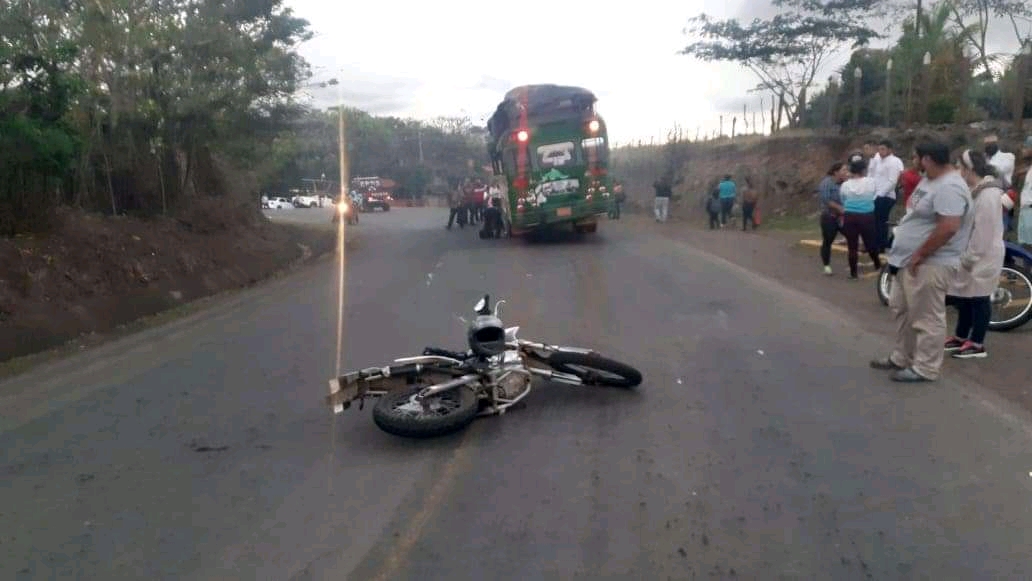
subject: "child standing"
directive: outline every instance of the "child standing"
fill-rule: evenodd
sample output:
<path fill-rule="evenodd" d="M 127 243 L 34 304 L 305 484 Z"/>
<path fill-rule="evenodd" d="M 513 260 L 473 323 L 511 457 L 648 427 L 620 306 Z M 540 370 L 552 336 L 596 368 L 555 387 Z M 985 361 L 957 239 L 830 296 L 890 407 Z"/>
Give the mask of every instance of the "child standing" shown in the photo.
<path fill-rule="evenodd" d="M 720 217 L 722 207 L 719 190 L 715 189 L 711 192 L 710 198 L 707 200 L 706 209 L 709 216 L 709 221 L 710 229 L 717 229 L 721 226 Z"/>

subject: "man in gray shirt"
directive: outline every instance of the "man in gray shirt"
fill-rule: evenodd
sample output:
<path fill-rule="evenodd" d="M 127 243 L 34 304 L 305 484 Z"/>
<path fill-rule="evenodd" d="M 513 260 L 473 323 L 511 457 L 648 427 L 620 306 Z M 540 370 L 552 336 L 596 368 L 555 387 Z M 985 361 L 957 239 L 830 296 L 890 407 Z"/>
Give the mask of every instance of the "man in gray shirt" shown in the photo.
<path fill-rule="evenodd" d="M 895 345 L 890 357 L 872 361 L 872 368 L 894 371 L 891 377 L 894 381 L 913 383 L 938 380 L 943 359 L 947 328 L 945 298 L 948 286 L 960 265 L 960 259 L 969 239 L 973 223 L 970 211 L 972 200 L 967 184 L 951 164 L 949 146 L 941 143 L 919 144 L 915 151 L 926 174 L 913 193 L 910 202 L 912 209 L 898 224 L 888 258 L 890 268 L 896 275 L 890 298 L 890 306 L 897 324 Z"/>

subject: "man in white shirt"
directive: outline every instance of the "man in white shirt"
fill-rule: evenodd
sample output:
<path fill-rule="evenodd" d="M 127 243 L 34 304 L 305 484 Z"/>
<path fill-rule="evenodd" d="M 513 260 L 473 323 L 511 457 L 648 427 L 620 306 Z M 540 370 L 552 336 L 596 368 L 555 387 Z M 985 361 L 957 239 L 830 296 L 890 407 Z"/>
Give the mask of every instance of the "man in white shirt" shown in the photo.
<path fill-rule="evenodd" d="M 998 135 L 991 134 L 985 137 L 984 142 L 986 156 L 989 163 L 997 169 L 1000 178 L 1004 179 L 1008 187 L 1013 184 L 1013 175 L 1015 168 L 1016 158 L 1013 153 L 1001 151 L 999 147 Z"/>
<path fill-rule="evenodd" d="M 868 173 L 869 177 L 874 178 L 878 186 L 875 202 L 875 224 L 877 240 L 881 251 L 887 250 L 888 246 L 889 232 L 887 221 L 896 202 L 896 190 L 899 179 L 905 168 L 903 162 L 894 154 L 892 141 L 882 140 L 878 146 L 878 154 L 872 161 L 872 167 Z M 877 163 L 873 163 L 876 158 Z"/>

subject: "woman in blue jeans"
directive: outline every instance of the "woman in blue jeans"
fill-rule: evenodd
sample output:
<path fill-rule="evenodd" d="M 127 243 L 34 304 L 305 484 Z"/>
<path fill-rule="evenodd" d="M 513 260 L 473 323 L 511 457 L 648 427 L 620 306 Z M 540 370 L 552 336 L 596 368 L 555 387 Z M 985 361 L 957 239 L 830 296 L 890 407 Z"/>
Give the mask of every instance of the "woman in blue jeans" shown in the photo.
<path fill-rule="evenodd" d="M 842 223 L 842 231 L 847 240 L 848 258 L 851 279 L 858 279 L 858 246 L 861 239 L 867 252 L 871 258 L 876 271 L 881 269 L 881 262 L 877 243 L 875 213 L 875 199 L 878 189 L 877 181 L 865 175 L 868 163 L 861 153 L 853 153 L 848 162 L 850 177 L 840 186 L 840 195 L 844 212 Z"/>
<path fill-rule="evenodd" d="M 830 264 L 832 244 L 840 231 L 842 215 L 844 211 L 840 194 L 840 186 L 848 177 L 848 169 L 844 162 L 836 162 L 831 167 L 818 186 L 818 197 L 820 204 L 820 226 L 822 237 L 820 252 L 824 274 L 831 275 L 832 271 Z"/>

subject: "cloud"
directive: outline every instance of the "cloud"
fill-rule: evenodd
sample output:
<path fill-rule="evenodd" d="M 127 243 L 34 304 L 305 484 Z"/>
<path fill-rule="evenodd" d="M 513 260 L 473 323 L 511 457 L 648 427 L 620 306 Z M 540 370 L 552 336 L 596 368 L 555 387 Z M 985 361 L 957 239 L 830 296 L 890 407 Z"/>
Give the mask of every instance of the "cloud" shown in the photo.
<path fill-rule="evenodd" d="M 323 66 L 313 79 L 314 83 L 333 78 L 337 79 L 340 85 L 340 95 L 348 106 L 357 108 L 374 115 L 402 116 L 418 102 L 420 92 L 426 84 L 425 79 L 403 76 L 391 76 L 373 73 L 353 67 L 345 67 L 335 72 Z M 317 107 L 328 107 L 337 105 L 339 95 L 337 86 L 329 86 L 308 91 L 312 98 L 312 104 Z"/>
<path fill-rule="evenodd" d="M 516 85 L 513 82 L 505 80 L 489 75 L 481 75 L 480 79 L 477 82 L 472 88 L 476 90 L 481 90 L 488 91 L 502 95 Z"/>

